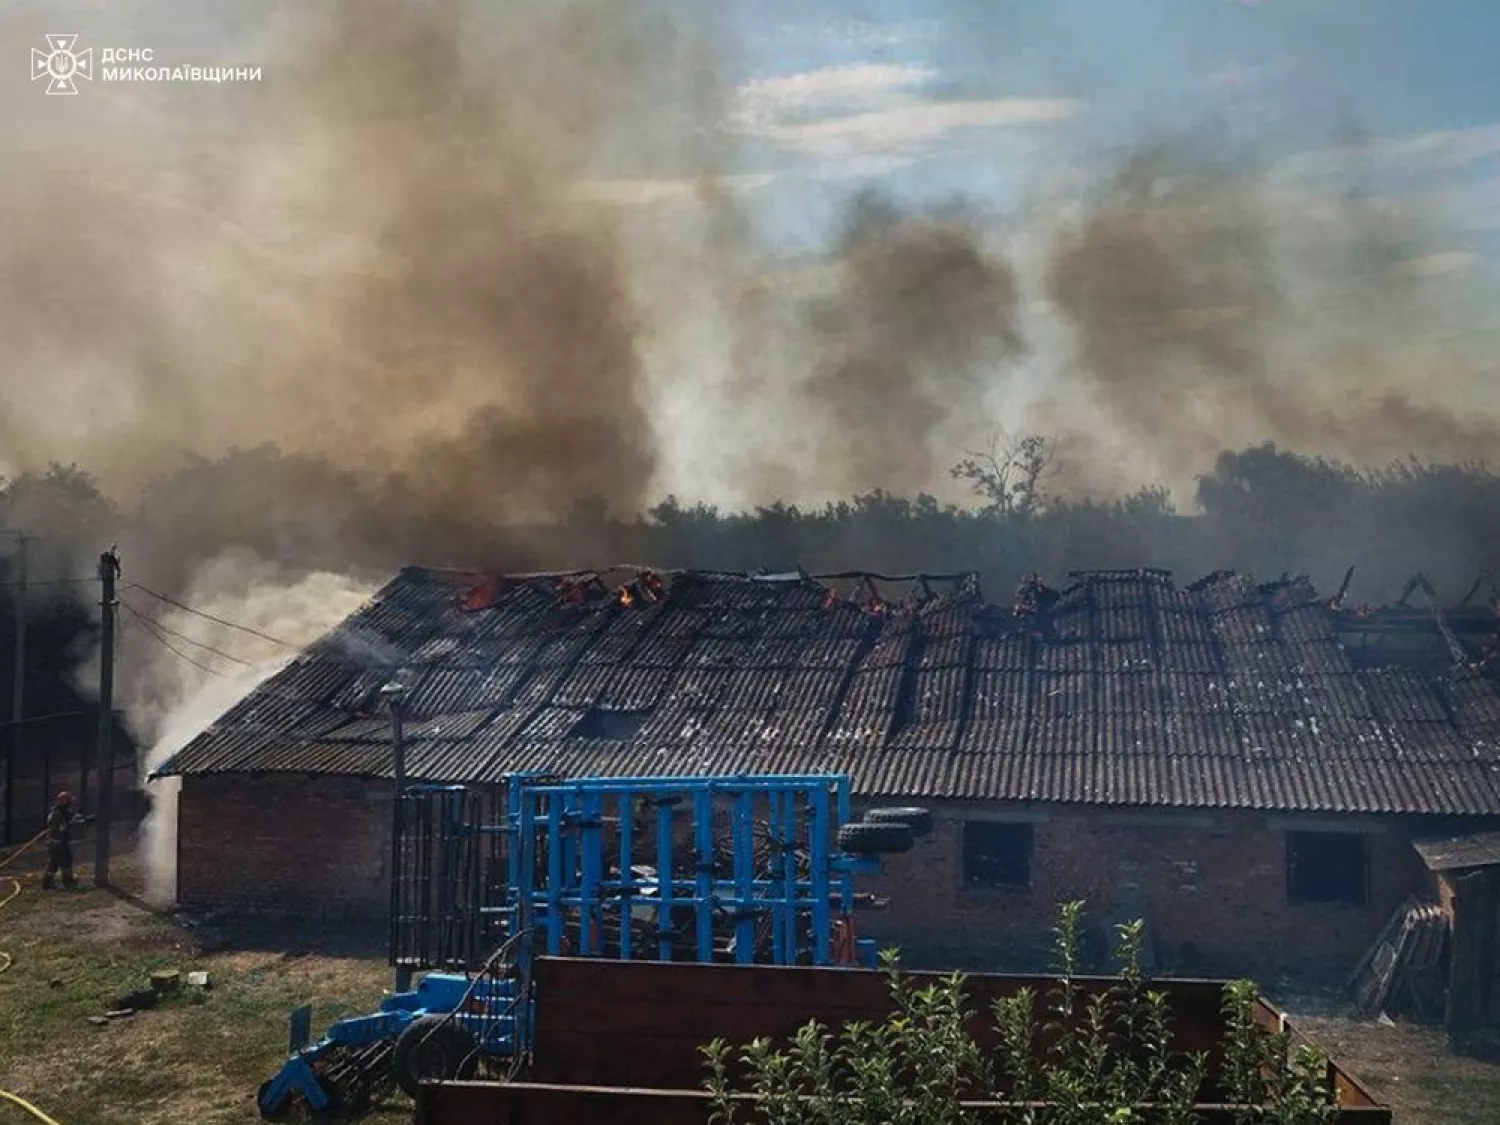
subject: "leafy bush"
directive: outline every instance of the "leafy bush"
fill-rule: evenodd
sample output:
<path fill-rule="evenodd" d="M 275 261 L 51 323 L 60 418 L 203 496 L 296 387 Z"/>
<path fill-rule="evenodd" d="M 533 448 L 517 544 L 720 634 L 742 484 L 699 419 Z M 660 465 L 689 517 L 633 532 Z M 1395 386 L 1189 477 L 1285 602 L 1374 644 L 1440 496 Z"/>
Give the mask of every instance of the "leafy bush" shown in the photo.
<path fill-rule="evenodd" d="M 1151 988 L 1140 967 L 1143 928 L 1139 922 L 1118 927 L 1116 955 L 1124 971 L 1103 990 L 1084 995 L 1078 979 L 1081 902 L 1063 905 L 1057 932 L 1057 976 L 1044 995 L 1044 1019 L 1036 1019 L 1037 995 L 1028 988 L 997 1000 L 991 1013 L 999 1047 L 991 1059 L 970 1034 L 964 975 L 955 973 L 920 988 L 901 971 L 895 954 L 883 954 L 882 966 L 889 980 L 894 1012 L 885 1022 L 851 1022 L 836 1035 L 814 1020 L 801 1028 L 787 1045 L 755 1039 L 738 1054 L 721 1038 L 703 1048 L 709 1071 L 706 1083 L 716 1122 L 729 1125 L 752 1119 L 771 1125 L 956 1125 L 969 1119 L 963 1101 L 1007 1102 L 1005 1108 L 986 1112 L 985 1120 L 1030 1125 L 1092 1125 L 1146 1121 L 1183 1125 L 1199 1120 L 1195 1107 L 1207 1076 L 1206 1056 L 1173 1050 L 1169 996 Z M 1290 1034 L 1257 1025 L 1255 985 L 1236 981 L 1225 988 L 1222 1087 L 1244 1122 L 1294 1125 L 1329 1120 L 1336 1111 L 1326 1077 L 1326 1056 L 1312 1046 L 1293 1049 Z M 755 1110 L 735 1094 L 752 1094 Z"/>

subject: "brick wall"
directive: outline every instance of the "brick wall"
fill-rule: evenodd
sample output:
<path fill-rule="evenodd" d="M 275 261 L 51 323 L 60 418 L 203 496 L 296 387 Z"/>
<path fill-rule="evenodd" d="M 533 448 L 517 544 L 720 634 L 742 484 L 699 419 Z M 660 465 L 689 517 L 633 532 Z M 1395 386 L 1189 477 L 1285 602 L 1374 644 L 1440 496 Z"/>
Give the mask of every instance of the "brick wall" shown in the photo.
<path fill-rule="evenodd" d="M 1161 967 L 1186 974 L 1346 973 L 1352 969 L 1403 897 L 1429 889 L 1431 883 L 1403 825 L 1392 820 L 1302 819 L 1247 813 L 1200 815 L 1057 808 L 1031 814 L 998 806 L 934 806 L 936 828 L 907 855 L 888 857 L 885 874 L 862 881 L 862 887 L 892 898 L 889 910 L 859 917 L 861 933 L 902 946 L 912 964 L 1029 969 L 1048 956 L 1058 902 L 1083 898 L 1096 917 L 1106 917 L 1141 903 Z M 1286 830 L 1366 829 L 1369 892 L 1365 906 L 1292 904 L 1287 893 Z M 1030 887 L 1026 891 L 965 888 L 962 870 L 963 822 L 970 818 L 1028 819 L 1034 832 Z"/>
<path fill-rule="evenodd" d="M 1410 829 L 1393 819 L 1302 819 L 1251 813 L 1178 814 L 1055 807 L 1045 810 L 933 804 L 938 824 L 909 854 L 887 858 L 885 875 L 860 878 L 859 887 L 892 898 L 889 910 L 859 915 L 860 933 L 903 948 L 914 967 L 1043 968 L 1059 901 L 1084 898 L 1096 916 L 1107 916 L 1133 901 L 1142 904 L 1161 967 L 1188 974 L 1345 973 L 1352 969 L 1396 906 L 1409 894 L 1431 892 L 1431 879 L 1409 843 Z M 384 914 L 388 907 L 389 785 L 334 777 L 186 777 L 178 804 L 179 901 L 186 905 L 248 906 L 328 913 Z M 1286 830 L 1360 829 L 1368 844 L 1369 896 L 1365 906 L 1291 904 L 1286 891 Z M 966 819 L 1019 819 L 1032 823 L 1031 886 L 1025 890 L 969 889 L 963 884 L 962 839 Z"/>
<path fill-rule="evenodd" d="M 390 784 L 339 778 L 283 775 L 184 777 L 178 800 L 178 901 L 185 906 L 248 907 L 328 915 L 384 915 L 389 908 Z"/>

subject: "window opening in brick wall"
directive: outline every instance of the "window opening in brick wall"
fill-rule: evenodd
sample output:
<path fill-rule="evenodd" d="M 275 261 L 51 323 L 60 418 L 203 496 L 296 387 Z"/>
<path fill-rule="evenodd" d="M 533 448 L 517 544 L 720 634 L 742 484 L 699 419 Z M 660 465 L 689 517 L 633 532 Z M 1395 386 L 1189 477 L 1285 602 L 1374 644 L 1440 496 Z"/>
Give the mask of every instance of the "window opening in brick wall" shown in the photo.
<path fill-rule="evenodd" d="M 1030 887 L 1033 844 L 1033 825 L 1029 823 L 970 821 L 963 825 L 962 871 L 964 886 L 972 888 L 1026 889 Z"/>
<path fill-rule="evenodd" d="M 1287 832 L 1287 899 L 1293 903 L 1366 905 L 1368 890 L 1368 867 L 1366 838 L 1358 833 L 1323 832 Z"/>

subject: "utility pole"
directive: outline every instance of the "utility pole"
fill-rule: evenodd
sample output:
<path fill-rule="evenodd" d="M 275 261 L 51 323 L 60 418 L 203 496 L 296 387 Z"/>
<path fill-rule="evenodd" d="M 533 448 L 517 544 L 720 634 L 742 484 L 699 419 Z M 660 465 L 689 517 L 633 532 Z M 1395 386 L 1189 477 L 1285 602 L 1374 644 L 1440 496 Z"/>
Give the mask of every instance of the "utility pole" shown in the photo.
<path fill-rule="evenodd" d="M 120 572 L 119 559 L 113 547 L 99 557 L 98 574 L 101 584 L 101 619 L 98 746 L 97 755 L 97 820 L 94 882 L 97 887 L 109 886 L 110 839 L 113 796 L 114 758 L 112 743 L 114 714 L 113 705 L 116 594 L 116 580 Z"/>
<path fill-rule="evenodd" d="M 14 794 L 15 768 L 24 729 L 25 705 L 24 698 L 25 686 L 27 624 L 27 589 L 28 573 L 27 548 L 33 537 L 18 531 L 15 536 L 13 587 L 13 605 L 15 633 L 13 651 L 12 720 L 6 744 L 4 814 L 4 842 L 9 843 L 13 836 L 15 809 Z"/>
<path fill-rule="evenodd" d="M 392 920 L 393 935 L 400 931 L 402 905 L 399 889 L 404 826 L 403 799 L 406 786 L 405 772 L 404 719 L 403 705 L 407 687 L 394 678 L 380 689 L 380 695 L 387 700 L 392 724 L 393 770 L 392 865 Z M 411 968 L 397 964 L 394 973 L 394 992 L 407 992 L 411 985 Z M 393 940 L 393 953 L 399 958 L 401 950 Z"/>

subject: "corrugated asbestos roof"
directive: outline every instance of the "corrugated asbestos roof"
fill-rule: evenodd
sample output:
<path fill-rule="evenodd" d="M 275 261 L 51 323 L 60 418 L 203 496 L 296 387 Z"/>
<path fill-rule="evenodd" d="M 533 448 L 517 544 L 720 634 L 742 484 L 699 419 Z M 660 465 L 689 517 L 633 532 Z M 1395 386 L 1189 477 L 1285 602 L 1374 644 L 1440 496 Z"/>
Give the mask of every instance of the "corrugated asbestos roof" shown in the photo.
<path fill-rule="evenodd" d="M 392 735 L 378 689 L 394 678 L 408 687 L 407 771 L 431 781 L 485 781 L 530 768 L 580 775 L 847 771 L 862 794 L 904 797 L 1454 815 L 1500 815 L 1500 691 L 1480 665 L 1457 664 L 1444 673 L 1354 667 L 1324 601 L 1302 580 L 1258 587 L 1241 575 L 1219 574 L 1182 588 L 1160 570 L 1080 574 L 1037 613 L 986 604 L 971 576 L 917 583 L 904 598 L 872 579 L 826 584 L 798 575 L 769 578 L 690 572 L 613 587 L 596 576 L 492 579 L 414 568 L 403 571 L 360 611 L 240 703 L 164 765 L 158 774 L 296 772 L 390 777 Z"/>

